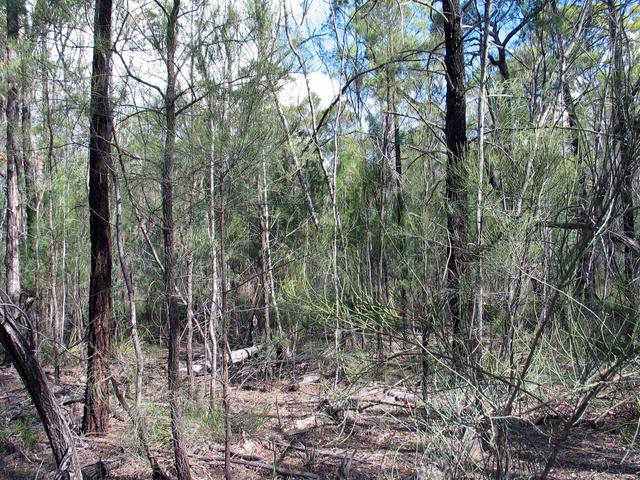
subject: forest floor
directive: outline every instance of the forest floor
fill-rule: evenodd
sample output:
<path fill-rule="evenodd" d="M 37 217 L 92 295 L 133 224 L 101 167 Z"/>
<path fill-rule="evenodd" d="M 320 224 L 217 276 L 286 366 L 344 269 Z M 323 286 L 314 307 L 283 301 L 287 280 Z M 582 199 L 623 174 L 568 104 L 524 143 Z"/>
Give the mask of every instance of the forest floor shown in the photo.
<path fill-rule="evenodd" d="M 464 458 L 466 462 L 485 462 L 487 457 L 476 440 L 454 442 L 443 434 L 417 433 L 424 411 L 415 407 L 421 399 L 406 382 L 369 380 L 335 388 L 329 374 L 332 363 L 329 358 L 299 361 L 267 389 L 262 381 L 248 374 L 256 368 L 241 367 L 233 372 L 234 387 L 232 391 L 234 479 L 276 478 L 425 479 L 444 478 L 451 464 Z M 575 427 L 558 457 L 558 465 L 550 478 L 563 479 L 637 479 L 640 474 L 640 449 L 633 443 L 639 416 L 636 406 L 623 399 L 613 397 L 602 403 L 601 411 L 590 411 L 589 418 Z M 55 466 L 35 411 L 13 367 L 1 367 L 0 372 L 0 480 L 50 478 Z M 102 460 L 119 459 L 120 466 L 111 471 L 110 478 L 122 480 L 150 479 L 150 471 L 130 421 L 113 397 L 110 434 L 99 438 L 78 437 L 77 442 L 83 465 Z M 220 412 L 208 415 L 205 398 L 198 403 L 185 401 L 185 429 L 194 479 L 223 479 L 223 424 Z M 164 469 L 171 473 L 170 430 L 166 391 L 166 351 L 153 346 L 146 353 L 144 405 L 152 447 Z M 531 472 L 539 470 L 549 452 L 549 437 L 554 426 L 552 418 L 547 422 L 514 420 L 509 427 L 513 469 L 520 473 L 513 478 L 527 478 Z M 79 367 L 63 369 L 61 381 L 54 391 L 77 428 L 81 420 L 84 371 Z M 131 359 L 122 358 L 116 364 L 131 370 Z M 479 468 L 465 478 L 480 478 Z M 206 377 L 198 376 L 197 382 L 202 388 Z M 439 411 L 434 399 L 432 411 Z M 279 472 L 273 471 L 274 460 Z"/>

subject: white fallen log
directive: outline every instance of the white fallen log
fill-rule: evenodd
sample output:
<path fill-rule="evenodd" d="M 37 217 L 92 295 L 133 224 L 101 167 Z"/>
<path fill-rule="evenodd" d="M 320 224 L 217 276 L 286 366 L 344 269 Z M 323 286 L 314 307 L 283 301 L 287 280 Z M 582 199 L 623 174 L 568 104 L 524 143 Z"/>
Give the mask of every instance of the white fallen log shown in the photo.
<path fill-rule="evenodd" d="M 257 345 L 250 347 L 231 351 L 230 356 L 233 364 L 239 363 L 249 358 L 257 353 L 261 349 L 261 345 Z"/>
<path fill-rule="evenodd" d="M 209 362 L 205 362 L 203 363 L 193 363 L 193 370 L 195 375 L 203 375 L 211 370 Z M 187 373 L 187 366 L 184 362 L 180 362 L 179 367 L 179 371 L 182 375 Z"/>
<path fill-rule="evenodd" d="M 319 374 L 315 373 L 311 373 L 309 374 L 304 374 L 302 380 L 298 383 L 301 385 L 315 384 L 320 382 L 321 381 L 321 377 Z"/>
<path fill-rule="evenodd" d="M 256 346 L 254 346 L 236 350 L 230 352 L 231 360 L 233 364 L 239 363 L 249 358 L 257 353 L 261 348 L 261 344 Z M 202 375 L 206 372 L 211 372 L 211 367 L 209 362 L 198 363 L 194 362 L 193 367 L 194 373 L 197 375 Z M 180 361 L 179 368 L 180 373 L 185 374 L 187 373 L 187 368 L 186 363 Z"/>

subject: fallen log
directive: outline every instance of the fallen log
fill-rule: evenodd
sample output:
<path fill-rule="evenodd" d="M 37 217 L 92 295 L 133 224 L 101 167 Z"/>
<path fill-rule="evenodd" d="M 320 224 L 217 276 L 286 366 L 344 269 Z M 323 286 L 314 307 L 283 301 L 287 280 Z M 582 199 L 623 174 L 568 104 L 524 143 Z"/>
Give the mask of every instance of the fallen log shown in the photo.
<path fill-rule="evenodd" d="M 231 363 L 234 364 L 241 363 L 257 353 L 262 347 L 260 344 L 255 346 L 249 347 L 231 351 L 230 353 Z M 205 362 L 201 363 L 193 363 L 193 370 L 196 375 L 203 375 L 207 372 L 211 372 L 211 367 L 209 362 Z M 180 362 L 179 371 L 183 374 L 187 374 L 187 368 L 186 363 Z"/>
<path fill-rule="evenodd" d="M 83 467 L 81 471 L 83 480 L 101 480 L 109 478 L 109 472 L 127 463 L 125 457 L 117 457 L 117 458 L 106 460 L 101 460 L 93 464 Z"/>
<path fill-rule="evenodd" d="M 234 364 L 239 363 L 249 358 L 257 353 L 261 349 L 261 345 L 258 345 L 250 347 L 236 350 L 230 352 L 231 362 Z"/>

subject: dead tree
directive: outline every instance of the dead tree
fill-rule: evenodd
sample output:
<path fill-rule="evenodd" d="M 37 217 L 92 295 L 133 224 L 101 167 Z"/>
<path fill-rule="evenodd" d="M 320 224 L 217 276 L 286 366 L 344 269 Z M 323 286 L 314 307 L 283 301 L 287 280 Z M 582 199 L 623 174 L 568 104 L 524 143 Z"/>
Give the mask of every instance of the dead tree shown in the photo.
<path fill-rule="evenodd" d="M 71 480 L 82 480 L 82 475 L 78 458 L 71 432 L 53 393 L 50 388 L 45 375 L 34 351 L 29 345 L 26 337 L 12 316 L 0 311 L 0 342 L 9 355 L 25 386 L 37 410 L 48 438 L 57 465 L 62 477 Z"/>
<path fill-rule="evenodd" d="M 464 50 L 460 0 L 443 0 L 445 43 L 446 104 L 445 123 L 445 137 L 447 149 L 446 184 L 445 196 L 447 203 L 447 228 L 449 239 L 447 250 L 447 287 L 449 291 L 449 298 L 448 302 L 452 320 L 452 332 L 455 352 L 460 354 L 463 344 L 463 326 L 466 304 L 462 290 L 461 282 L 465 274 L 467 259 L 467 249 L 469 238 L 467 222 L 467 195 L 465 190 L 464 159 L 466 144 L 466 109 L 464 67 Z"/>

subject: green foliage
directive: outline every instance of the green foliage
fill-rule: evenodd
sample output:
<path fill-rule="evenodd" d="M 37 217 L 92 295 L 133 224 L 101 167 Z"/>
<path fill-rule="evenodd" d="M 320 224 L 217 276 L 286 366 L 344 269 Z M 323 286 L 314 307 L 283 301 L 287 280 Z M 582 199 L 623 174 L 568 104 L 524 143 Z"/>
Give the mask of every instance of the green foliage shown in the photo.
<path fill-rule="evenodd" d="M 27 451 L 33 450 L 40 440 L 41 434 L 41 430 L 37 422 L 32 417 L 24 417 L 16 420 L 11 420 L 5 417 L 0 424 L 0 449 L 8 449 L 12 442 L 18 441 Z"/>
<path fill-rule="evenodd" d="M 191 430 L 195 437 L 202 436 L 206 438 L 210 438 L 217 441 L 223 441 L 225 436 L 225 430 L 223 412 L 221 408 L 211 409 L 209 406 L 186 400 L 184 412 L 187 420 L 195 425 L 195 428 Z"/>
<path fill-rule="evenodd" d="M 142 406 L 141 413 L 147 420 L 147 430 L 148 440 L 151 445 L 158 445 L 164 447 L 169 447 L 172 438 L 171 425 L 171 419 L 168 408 L 162 405 L 149 402 L 145 402 Z M 138 436 L 133 437 L 135 442 L 138 442 Z"/>

